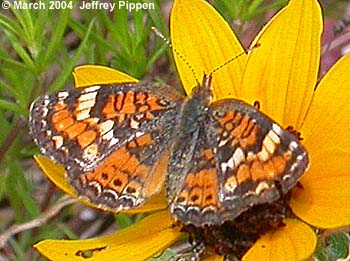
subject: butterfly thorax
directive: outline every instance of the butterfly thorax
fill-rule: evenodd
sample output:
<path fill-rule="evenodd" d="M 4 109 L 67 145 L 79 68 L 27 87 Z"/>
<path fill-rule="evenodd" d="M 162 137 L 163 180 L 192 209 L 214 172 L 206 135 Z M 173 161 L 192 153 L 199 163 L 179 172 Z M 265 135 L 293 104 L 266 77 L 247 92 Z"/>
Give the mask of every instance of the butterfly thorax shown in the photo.
<path fill-rule="evenodd" d="M 178 123 L 175 128 L 174 135 L 174 142 L 171 149 L 172 153 L 169 161 L 170 163 L 167 172 L 168 172 L 167 189 L 167 196 L 169 204 L 172 202 L 177 190 L 179 184 L 183 184 L 185 176 L 184 173 L 188 173 L 192 167 L 198 163 L 192 163 L 195 152 L 198 148 L 195 147 L 199 139 L 207 139 L 203 136 L 204 130 L 207 126 L 210 108 L 210 104 L 212 99 L 211 82 L 211 76 L 205 76 L 202 83 L 197 85 L 193 90 L 191 95 L 186 98 L 181 108 L 178 118 Z"/>
<path fill-rule="evenodd" d="M 198 85 L 193 89 L 192 93 L 186 100 L 182 107 L 180 118 L 181 118 L 180 123 L 180 130 L 186 134 L 195 132 L 198 128 L 203 122 L 205 117 L 208 111 L 209 105 L 212 99 L 211 80 L 211 76 L 204 76 L 202 84 L 198 83 Z"/>

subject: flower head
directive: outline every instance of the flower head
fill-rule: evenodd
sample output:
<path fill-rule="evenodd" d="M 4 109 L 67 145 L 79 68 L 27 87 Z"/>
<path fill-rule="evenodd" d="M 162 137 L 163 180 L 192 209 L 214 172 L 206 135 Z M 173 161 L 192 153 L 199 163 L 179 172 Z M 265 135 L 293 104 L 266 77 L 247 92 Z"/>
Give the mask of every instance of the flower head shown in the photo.
<path fill-rule="evenodd" d="M 286 226 L 274 230 L 262 236 L 244 256 L 242 260 L 304 260 L 313 253 L 316 243 L 316 235 L 308 224 L 321 228 L 334 228 L 350 224 L 349 188 L 350 184 L 350 120 L 348 116 L 350 112 L 350 80 L 349 76 L 350 56 L 346 55 L 337 62 L 321 80 L 317 83 L 320 55 L 320 41 L 322 30 L 322 17 L 320 7 L 317 0 L 292 0 L 263 28 L 252 44 L 260 43 L 260 47 L 238 58 L 213 74 L 214 99 L 229 97 L 243 100 L 250 104 L 259 101 L 261 111 L 286 128 L 290 126 L 301 133 L 303 143 L 309 154 L 311 164 L 300 180 L 301 185 L 293 189 L 289 205 L 296 217 L 283 220 Z M 175 0 L 171 18 L 171 42 L 193 68 L 196 73 L 209 73 L 236 55 L 242 52 L 243 48 L 227 24 L 209 4 L 200 0 L 192 0 L 190 6 L 186 0 Z M 83 241 L 43 241 L 35 246 L 44 255 L 51 258 L 77 257 L 78 251 L 97 250 L 92 254 L 98 259 L 106 258 L 144 260 L 173 243 L 181 234 L 178 227 L 174 226 L 167 209 L 150 216 L 138 224 L 110 236 Z M 117 77 L 117 72 L 95 67 L 83 67 L 80 72 L 76 70 L 75 77 L 78 87 L 97 83 L 93 77 L 82 85 L 77 79 L 87 79 L 89 75 L 98 75 L 94 70 L 101 70 L 99 82 L 116 82 L 113 77 Z M 175 55 L 177 67 L 184 88 L 188 94 L 196 84 L 196 80 L 192 72 L 182 60 Z M 167 208 L 161 198 L 151 210 Z M 49 163 L 39 160 L 46 173 L 50 176 Z M 58 185 L 67 188 L 63 181 L 57 181 Z M 200 79 L 204 75 L 196 75 Z"/>

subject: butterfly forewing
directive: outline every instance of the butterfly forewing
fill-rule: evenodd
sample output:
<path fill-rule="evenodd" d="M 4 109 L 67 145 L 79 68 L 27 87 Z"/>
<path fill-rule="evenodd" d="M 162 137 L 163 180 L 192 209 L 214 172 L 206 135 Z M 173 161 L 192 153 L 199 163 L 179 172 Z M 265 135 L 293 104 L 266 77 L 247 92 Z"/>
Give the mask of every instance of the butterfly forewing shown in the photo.
<path fill-rule="evenodd" d="M 69 180 L 78 195 L 86 198 L 100 207 L 117 210 L 134 207 L 141 204 L 151 195 L 157 192 L 163 184 L 165 174 L 164 165 L 167 165 L 167 157 L 173 133 L 172 123 L 176 120 L 182 99 L 171 87 L 161 87 L 150 84 L 136 84 L 119 84 L 103 86 L 97 86 L 69 91 L 62 91 L 55 94 L 39 97 L 32 105 L 30 120 L 31 132 L 36 143 L 44 155 L 61 164 L 66 168 Z"/>

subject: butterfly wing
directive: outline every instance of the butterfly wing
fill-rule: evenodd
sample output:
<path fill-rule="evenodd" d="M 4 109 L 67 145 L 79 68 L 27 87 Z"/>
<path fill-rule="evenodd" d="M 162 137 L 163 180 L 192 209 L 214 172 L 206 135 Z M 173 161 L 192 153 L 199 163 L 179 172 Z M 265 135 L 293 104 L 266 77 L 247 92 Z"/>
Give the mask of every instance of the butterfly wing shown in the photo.
<path fill-rule="evenodd" d="M 218 210 L 223 208 L 219 197 L 219 186 L 222 182 L 216 166 L 217 164 L 214 157 L 214 151 L 210 139 L 206 136 L 207 132 L 206 128 L 211 128 L 208 126 L 202 126 L 187 140 L 175 141 L 173 153 L 170 160 L 168 171 L 167 190 L 169 203 L 172 215 L 185 224 L 192 224 L 197 226 L 201 226 L 205 224 L 214 224 L 221 223 Z"/>
<path fill-rule="evenodd" d="M 301 145 L 297 137 L 280 127 L 269 118 L 244 102 L 231 99 L 226 99 L 211 104 L 206 118 L 198 129 L 198 134 L 192 137 L 191 144 L 195 144 L 192 152 L 188 151 L 186 160 L 192 163 L 189 168 L 173 168 L 171 177 L 182 185 L 170 187 L 171 200 L 170 204 L 173 215 L 186 224 L 192 224 L 196 226 L 213 225 L 219 225 L 228 220 L 233 220 L 246 210 L 255 205 L 274 202 L 296 185 L 297 181 L 308 166 L 308 156 L 305 150 Z M 177 166 L 187 165 L 178 162 Z M 173 157 L 175 161 L 180 159 Z"/>
<path fill-rule="evenodd" d="M 170 141 L 172 136 L 172 123 L 177 116 L 182 99 L 172 88 L 141 83 L 119 84 L 75 89 L 71 91 L 62 91 L 55 94 L 40 97 L 31 105 L 30 126 L 32 135 L 42 154 L 65 166 L 70 183 L 78 195 L 85 198 L 102 208 L 117 210 L 133 208 L 141 204 L 152 195 L 160 190 L 165 178 L 165 171 L 168 159 Z"/>

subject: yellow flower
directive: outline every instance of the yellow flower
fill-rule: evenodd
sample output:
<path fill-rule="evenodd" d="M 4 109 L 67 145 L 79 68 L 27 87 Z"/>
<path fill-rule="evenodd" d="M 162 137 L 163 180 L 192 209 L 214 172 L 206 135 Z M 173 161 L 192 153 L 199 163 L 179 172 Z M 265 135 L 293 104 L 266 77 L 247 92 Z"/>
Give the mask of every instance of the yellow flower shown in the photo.
<path fill-rule="evenodd" d="M 300 181 L 302 186 L 293 190 L 290 206 L 298 219 L 285 219 L 286 226 L 262 236 L 246 254 L 242 260 L 302 260 L 308 258 L 314 251 L 317 239 L 315 234 L 308 224 L 321 228 L 334 228 L 350 224 L 350 130 L 350 78 L 349 74 L 350 62 L 350 55 L 343 56 L 317 84 L 320 54 L 320 40 L 322 29 L 322 19 L 320 7 L 317 0 L 291 0 L 287 7 L 281 10 L 262 30 L 252 44 L 259 43 L 260 47 L 230 63 L 213 74 L 213 82 L 215 98 L 231 97 L 243 100 L 250 104 L 259 101 L 263 112 L 285 127 L 292 126 L 301 133 L 304 145 L 308 151 L 311 163 L 309 170 L 303 175 Z M 208 73 L 242 51 L 242 47 L 227 24 L 213 8 L 202 0 L 191 0 L 191 4 L 186 0 L 175 0 L 171 18 L 171 41 L 177 50 L 193 68 L 199 80 L 203 77 L 202 72 Z M 44 256 L 54 260 L 81 260 L 82 253 L 88 253 L 98 260 L 144 260 L 171 245 L 180 236 L 179 227 L 172 227 L 173 221 L 166 209 L 151 215 L 137 224 L 109 236 L 81 241 L 48 240 L 40 242 L 35 246 Z M 82 67 L 74 73 L 77 87 L 101 83 L 115 82 L 125 77 L 112 70 L 99 67 Z M 62 177 L 64 171 L 41 156 L 38 161 L 45 172 L 57 185 L 69 193 L 73 193 Z M 179 57 L 175 55 L 178 72 L 186 92 L 190 93 L 196 82 L 190 69 Z M 152 211 L 166 208 L 164 197 L 157 197 L 143 207 L 134 211 Z M 222 257 L 212 256 L 210 260 L 222 260 Z M 98 80 L 91 75 L 100 75 Z"/>

